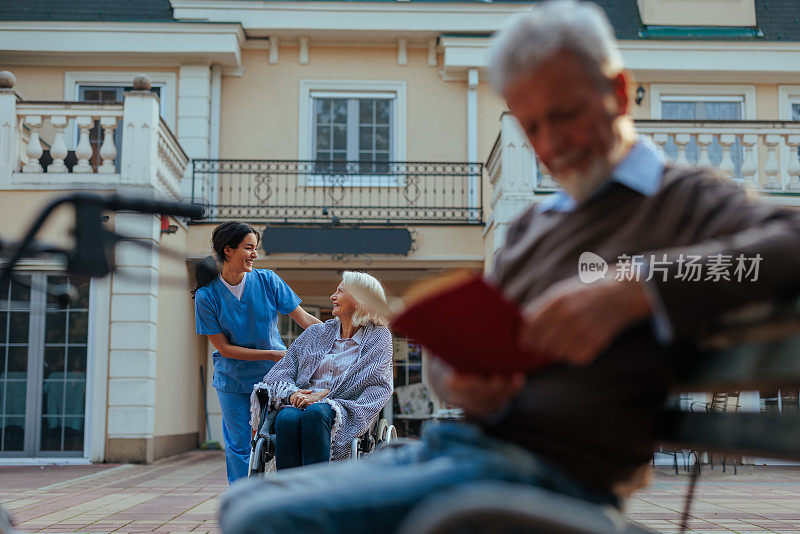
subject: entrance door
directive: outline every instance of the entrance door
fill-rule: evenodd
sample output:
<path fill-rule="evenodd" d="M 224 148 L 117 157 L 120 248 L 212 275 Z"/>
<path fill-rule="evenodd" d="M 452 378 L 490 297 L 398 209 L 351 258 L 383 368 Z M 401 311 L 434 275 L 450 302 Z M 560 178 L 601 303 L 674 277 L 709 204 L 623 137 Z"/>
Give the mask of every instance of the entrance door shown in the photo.
<path fill-rule="evenodd" d="M 85 440 L 87 348 L 89 316 L 89 280 L 37 273 L 18 275 L 17 280 L 0 289 L 0 457 L 84 457 Z M 78 289 L 78 300 L 65 309 L 60 308 L 54 297 L 46 294 L 68 281 Z"/>

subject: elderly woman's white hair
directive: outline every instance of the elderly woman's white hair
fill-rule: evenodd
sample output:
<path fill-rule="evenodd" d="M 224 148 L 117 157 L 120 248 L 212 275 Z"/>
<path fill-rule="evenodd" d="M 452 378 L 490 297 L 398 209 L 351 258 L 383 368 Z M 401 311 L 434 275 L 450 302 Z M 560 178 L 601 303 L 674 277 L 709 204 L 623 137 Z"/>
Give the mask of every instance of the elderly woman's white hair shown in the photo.
<path fill-rule="evenodd" d="M 388 324 L 388 320 L 371 307 L 361 302 L 363 300 L 370 302 L 379 302 L 386 304 L 387 299 L 382 284 L 374 277 L 364 272 L 350 271 L 344 271 L 342 274 L 342 282 L 344 289 L 351 293 L 357 301 L 358 306 L 351 319 L 354 326 L 363 326 L 370 322 L 379 326 L 384 326 Z"/>
<path fill-rule="evenodd" d="M 595 64 L 603 75 L 611 79 L 623 69 L 622 57 L 616 45 L 613 30 L 601 7 L 592 2 L 572 0 L 551 0 L 535 5 L 531 10 L 512 19 L 510 25 L 497 36 L 492 48 L 490 63 L 490 77 L 492 85 L 499 94 L 505 95 L 511 83 L 521 76 L 530 75 L 542 61 L 559 51 L 568 50 Z"/>

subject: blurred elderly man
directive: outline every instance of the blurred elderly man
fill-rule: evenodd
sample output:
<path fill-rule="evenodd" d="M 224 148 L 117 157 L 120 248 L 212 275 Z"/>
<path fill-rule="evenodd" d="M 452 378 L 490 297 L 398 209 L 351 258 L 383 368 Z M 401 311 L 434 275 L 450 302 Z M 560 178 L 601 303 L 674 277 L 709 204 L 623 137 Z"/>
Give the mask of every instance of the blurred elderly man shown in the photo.
<path fill-rule="evenodd" d="M 654 448 L 654 419 L 665 399 L 670 374 L 680 363 L 681 345 L 706 333 L 724 312 L 753 302 L 785 298 L 800 291 L 800 219 L 797 214 L 748 200 L 742 188 L 706 171 L 669 165 L 649 142 L 637 139 L 629 113 L 631 85 L 605 15 L 596 4 L 566 0 L 541 3 L 517 19 L 497 38 L 491 62 L 493 83 L 524 130 L 537 155 L 563 189 L 525 211 L 511 227 L 489 279 L 525 311 L 521 343 L 556 360 L 552 367 L 528 376 L 488 377 L 459 375 L 438 363 L 431 374 L 437 391 L 451 402 L 462 407 L 472 423 L 428 426 L 419 444 L 384 450 L 357 466 L 335 466 L 323 475 L 313 469 L 275 480 L 268 492 L 249 487 L 227 498 L 222 517 L 223 530 L 234 532 L 260 518 L 260 532 L 306 529 L 327 532 L 393 531 L 413 507 L 430 496 L 473 482 L 496 481 L 537 486 L 599 504 L 616 504 L 636 486 Z M 590 284 L 580 281 L 580 263 L 585 257 L 611 265 L 606 276 Z"/>

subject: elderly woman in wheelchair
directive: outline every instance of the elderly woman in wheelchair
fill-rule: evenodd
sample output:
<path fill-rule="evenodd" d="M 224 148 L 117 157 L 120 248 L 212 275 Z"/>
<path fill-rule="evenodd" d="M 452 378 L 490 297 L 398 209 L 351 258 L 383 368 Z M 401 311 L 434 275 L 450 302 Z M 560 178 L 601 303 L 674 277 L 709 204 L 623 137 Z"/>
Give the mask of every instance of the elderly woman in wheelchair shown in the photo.
<path fill-rule="evenodd" d="M 286 354 L 254 389 L 251 399 L 251 423 L 261 436 L 274 433 L 276 466 L 282 469 L 351 457 L 354 438 L 365 435 L 392 394 L 392 339 L 385 321 L 356 301 L 352 294 L 353 290 L 385 302 L 385 294 L 379 281 L 366 273 L 346 271 L 331 298 L 334 318 L 324 323 L 310 326 L 293 343 Z M 261 413 L 265 408 L 272 411 L 267 418 Z M 251 472 L 255 462 L 251 458 Z M 256 455 L 264 454 L 254 449 Z"/>

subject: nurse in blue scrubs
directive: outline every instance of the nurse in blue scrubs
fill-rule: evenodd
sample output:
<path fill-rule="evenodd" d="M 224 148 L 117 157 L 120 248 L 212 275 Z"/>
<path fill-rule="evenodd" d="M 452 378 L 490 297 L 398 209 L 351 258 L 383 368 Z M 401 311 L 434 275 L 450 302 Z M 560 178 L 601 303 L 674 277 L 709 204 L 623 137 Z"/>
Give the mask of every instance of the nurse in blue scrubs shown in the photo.
<path fill-rule="evenodd" d="M 212 247 L 217 260 L 222 265 L 219 274 L 213 273 L 205 278 L 198 272 L 197 286 L 194 290 L 196 333 L 207 337 L 217 350 L 213 354 L 214 369 L 213 386 L 217 391 L 222 413 L 228 484 L 247 475 L 251 436 L 249 421 L 250 417 L 250 394 L 253 388 L 285 353 L 286 348 L 280 337 L 277 324 L 279 313 L 288 315 L 303 329 L 320 321 L 299 307 L 301 300 L 284 281 L 269 269 L 252 269 L 258 254 L 259 234 L 252 226 L 231 220 L 216 227 L 212 235 Z"/>

